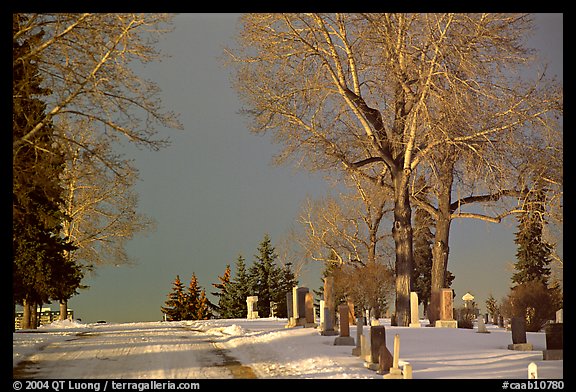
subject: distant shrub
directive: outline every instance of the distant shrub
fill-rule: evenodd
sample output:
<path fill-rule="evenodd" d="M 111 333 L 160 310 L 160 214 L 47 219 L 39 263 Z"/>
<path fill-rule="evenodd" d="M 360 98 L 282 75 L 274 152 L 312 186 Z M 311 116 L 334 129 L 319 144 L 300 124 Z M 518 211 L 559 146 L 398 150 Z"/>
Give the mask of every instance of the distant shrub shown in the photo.
<path fill-rule="evenodd" d="M 454 310 L 457 316 L 458 328 L 473 329 L 473 324 L 476 318 L 477 310 L 478 309 L 466 307 L 462 307 Z"/>
<path fill-rule="evenodd" d="M 505 316 L 510 317 L 525 317 L 526 321 L 526 330 L 529 332 L 538 332 L 543 328 L 547 321 L 555 318 L 555 313 L 558 309 L 557 291 L 547 288 L 541 281 L 530 281 L 518 285 L 511 290 L 507 298 L 503 300 L 502 311 L 506 313 Z"/>

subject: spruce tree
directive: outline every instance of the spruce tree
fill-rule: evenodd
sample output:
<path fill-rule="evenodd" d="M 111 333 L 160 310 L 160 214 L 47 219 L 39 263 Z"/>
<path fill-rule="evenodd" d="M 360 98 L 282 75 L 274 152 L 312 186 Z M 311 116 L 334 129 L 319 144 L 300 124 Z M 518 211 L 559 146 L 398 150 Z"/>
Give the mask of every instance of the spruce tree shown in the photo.
<path fill-rule="evenodd" d="M 236 261 L 235 266 L 236 271 L 235 278 L 230 283 L 229 293 L 230 297 L 230 302 L 228 305 L 228 314 L 230 318 L 243 318 L 247 317 L 246 297 L 252 295 L 252 291 L 250 283 L 250 278 L 247 272 L 244 256 L 239 255 Z"/>
<path fill-rule="evenodd" d="M 253 295 L 258 295 L 258 311 L 260 315 L 264 317 L 269 315 L 270 311 L 270 302 L 274 295 L 273 291 L 277 283 L 278 277 L 274 267 L 274 263 L 277 257 L 275 250 L 271 243 L 270 237 L 266 233 L 263 240 L 259 245 L 258 252 L 255 256 L 256 260 L 250 268 L 248 273 L 250 277 L 251 286 L 253 291 Z"/>
<path fill-rule="evenodd" d="M 29 316 L 31 307 L 35 309 L 37 304 L 46 303 L 53 299 L 68 299 L 79 286 L 82 275 L 77 265 L 67 262 L 65 254 L 75 248 L 69 239 L 62 236 L 62 223 L 66 217 L 61 210 L 63 189 L 60 185 L 59 179 L 64 167 L 64 156 L 54 136 L 54 126 L 49 120 L 43 128 L 28 138 L 27 142 L 13 149 L 13 198 L 13 297 L 15 302 L 24 305 L 24 314 Z M 46 105 L 41 99 L 49 96 L 51 92 L 47 89 L 41 87 L 42 79 L 39 73 L 37 55 L 28 55 L 35 41 L 39 41 L 44 33 L 41 31 L 33 35 L 25 33 L 13 40 L 13 59 L 26 59 L 13 62 L 13 93 L 12 110 L 13 124 L 12 129 L 14 141 L 20 140 L 29 133 L 34 125 L 45 117 Z M 13 14 L 13 33 L 21 31 L 21 25 L 27 24 L 27 17 L 22 14 Z M 36 324 L 30 325 L 28 316 L 23 319 L 23 327 L 36 328 Z"/>
<path fill-rule="evenodd" d="M 214 306 L 215 310 L 218 314 L 219 318 L 233 318 L 233 312 L 232 310 L 234 301 L 233 296 L 232 290 L 231 275 L 231 269 L 229 263 L 226 268 L 223 276 L 218 276 L 220 283 L 214 283 L 211 285 L 219 290 L 216 292 L 212 292 L 212 295 L 219 297 L 217 305 Z"/>
<path fill-rule="evenodd" d="M 207 320 L 213 317 L 212 310 L 211 312 L 212 305 L 208 299 L 206 295 L 205 289 L 201 289 L 200 294 L 198 298 L 197 305 L 197 309 L 193 319 L 198 320 Z"/>
<path fill-rule="evenodd" d="M 168 295 L 168 299 L 165 303 L 165 306 L 161 307 L 161 311 L 165 314 L 168 321 L 179 321 L 185 319 L 186 315 L 186 307 L 187 299 L 186 295 L 184 291 L 184 286 L 180 279 L 179 275 L 177 275 L 174 281 L 172 287 L 172 291 Z"/>
<path fill-rule="evenodd" d="M 516 272 L 512 277 L 512 282 L 518 285 L 534 281 L 540 281 L 547 287 L 549 278 L 551 271 L 549 267 L 551 260 L 552 245 L 545 241 L 542 237 L 543 226 L 545 222 L 543 218 L 545 198 L 545 192 L 541 189 L 537 189 L 528 196 L 525 205 L 525 211 L 521 213 L 518 217 L 519 222 L 515 240 L 518 248 L 516 255 L 517 261 L 514 265 Z"/>

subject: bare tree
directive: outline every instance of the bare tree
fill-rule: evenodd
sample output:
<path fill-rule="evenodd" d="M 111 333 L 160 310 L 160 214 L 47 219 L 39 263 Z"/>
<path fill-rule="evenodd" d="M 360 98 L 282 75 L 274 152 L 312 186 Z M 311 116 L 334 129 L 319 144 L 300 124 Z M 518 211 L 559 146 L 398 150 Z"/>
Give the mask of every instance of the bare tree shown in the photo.
<path fill-rule="evenodd" d="M 352 263 L 359 263 L 363 265 L 378 263 L 387 264 L 388 258 L 394 256 L 390 251 L 390 235 L 381 224 L 384 218 L 392 212 L 391 206 L 387 206 L 388 197 L 379 187 L 367 181 L 352 176 L 345 180 L 352 192 L 347 193 L 340 193 L 337 198 L 329 196 L 318 200 L 312 200 L 308 199 L 303 207 L 298 220 L 301 226 L 302 232 L 294 238 L 304 252 L 303 259 L 331 263 L 336 261 L 340 265 Z"/>
<path fill-rule="evenodd" d="M 138 62 L 145 63 L 161 58 L 155 46 L 160 35 L 170 30 L 171 15 L 161 14 L 121 14 L 91 13 L 75 14 L 62 13 L 58 14 L 28 14 L 27 23 L 13 34 L 16 39 L 41 32 L 42 39 L 35 40 L 35 44 L 25 56 L 34 56 L 38 58 L 39 71 L 43 78 L 45 87 L 52 93 L 47 99 L 46 115 L 37 121 L 28 133 L 13 142 L 14 154 L 25 143 L 33 143 L 33 136 L 51 120 L 57 125 L 62 116 L 93 121 L 93 129 L 111 141 L 127 140 L 135 144 L 155 149 L 162 147 L 167 143 L 167 138 L 157 138 L 158 126 L 181 128 L 174 114 L 163 110 L 158 93 L 160 89 L 152 82 L 141 78 L 133 72 L 133 65 Z M 26 60 L 22 56 L 14 59 L 14 64 Z M 61 132 L 59 137 L 67 141 L 67 135 Z M 112 167 L 114 162 L 105 162 Z M 92 146 L 81 146 L 89 150 Z"/>
<path fill-rule="evenodd" d="M 396 249 L 396 311 L 399 325 L 408 325 L 410 280 L 413 262 L 410 189 L 410 180 L 420 164 L 428 159 L 439 149 L 448 144 L 475 152 L 480 145 L 490 144 L 496 135 L 510 136 L 529 122 L 534 122 L 551 110 L 549 105 L 537 105 L 533 87 L 517 85 L 509 70 L 526 62 L 529 54 L 521 42 L 531 27 L 531 19 L 526 15 L 474 14 L 376 14 L 330 15 L 308 14 L 252 14 L 244 17 L 237 49 L 229 52 L 236 68 L 235 85 L 253 119 L 252 129 L 257 132 L 272 132 L 284 149 L 279 157 L 280 163 L 289 158 L 309 169 L 340 170 L 367 178 L 387 189 L 393 195 L 394 207 L 392 232 Z M 478 159 L 489 159 L 479 152 Z"/>

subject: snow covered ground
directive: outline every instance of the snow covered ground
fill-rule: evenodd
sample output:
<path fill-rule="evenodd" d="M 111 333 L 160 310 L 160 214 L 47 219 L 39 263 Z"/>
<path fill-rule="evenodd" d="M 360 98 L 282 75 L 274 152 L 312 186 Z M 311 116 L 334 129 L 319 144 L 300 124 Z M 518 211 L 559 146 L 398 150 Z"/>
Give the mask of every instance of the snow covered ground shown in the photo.
<path fill-rule="evenodd" d="M 366 368 L 360 358 L 352 355 L 352 346 L 334 346 L 334 336 L 321 336 L 315 328 L 285 328 L 286 319 L 265 318 L 252 320 L 237 319 L 172 322 L 151 322 L 115 324 L 85 324 L 74 322 L 57 322 L 34 331 L 20 331 L 13 334 L 13 366 L 15 378 L 46 378 L 171 379 L 246 378 L 367 379 L 384 377 Z M 527 333 L 527 342 L 533 344 L 534 351 L 513 351 L 506 348 L 512 342 L 511 332 L 493 325 L 487 325 L 490 334 L 479 333 L 473 329 L 391 327 L 389 319 L 380 319 L 381 323 L 386 326 L 386 344 L 392 353 L 395 333 L 400 336 L 400 368 L 405 361 L 412 365 L 414 379 L 526 379 L 530 362 L 538 364 L 538 379 L 563 379 L 563 360 L 543 361 L 542 352 L 545 348 L 545 336 L 543 332 Z M 356 326 L 350 326 L 350 335 L 356 338 Z"/>

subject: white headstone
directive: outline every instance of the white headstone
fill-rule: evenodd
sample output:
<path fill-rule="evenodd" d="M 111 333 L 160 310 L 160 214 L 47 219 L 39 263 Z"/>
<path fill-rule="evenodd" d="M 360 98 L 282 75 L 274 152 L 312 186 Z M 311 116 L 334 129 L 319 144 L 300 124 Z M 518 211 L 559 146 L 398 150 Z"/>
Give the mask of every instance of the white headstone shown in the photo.
<path fill-rule="evenodd" d="M 537 367 L 536 363 L 532 362 L 531 362 L 528 367 L 528 379 L 536 379 L 538 378 Z"/>
<path fill-rule="evenodd" d="M 563 309 L 558 309 L 560 310 L 556 311 L 556 323 L 563 323 Z"/>

